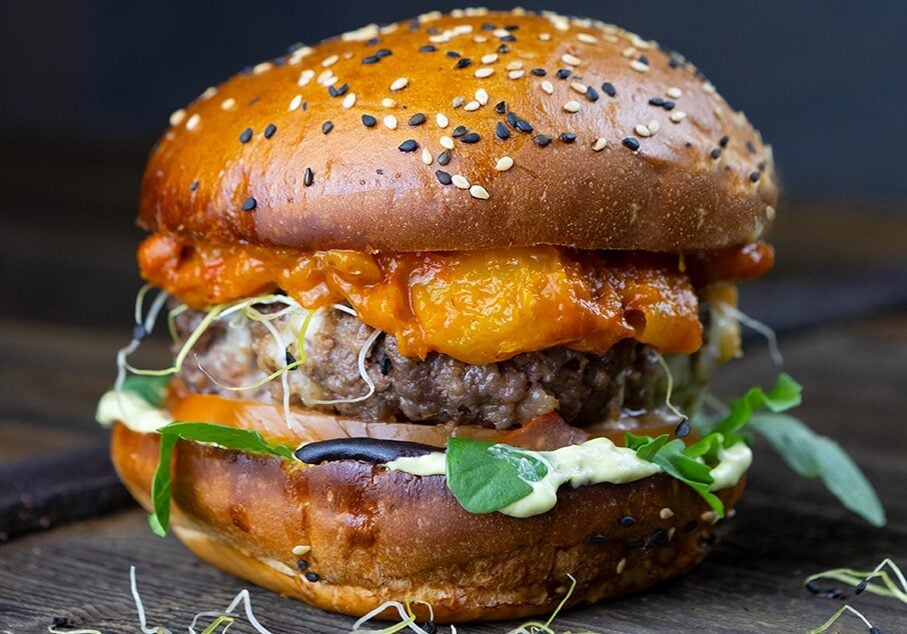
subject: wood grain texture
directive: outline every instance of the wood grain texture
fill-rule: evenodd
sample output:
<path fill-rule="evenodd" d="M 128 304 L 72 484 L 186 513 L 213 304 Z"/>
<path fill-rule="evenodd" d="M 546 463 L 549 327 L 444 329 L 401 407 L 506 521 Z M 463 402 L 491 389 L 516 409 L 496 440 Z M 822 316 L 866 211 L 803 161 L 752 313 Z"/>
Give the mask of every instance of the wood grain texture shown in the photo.
<path fill-rule="evenodd" d="M 802 578 L 813 572 L 840 566 L 870 568 L 886 556 L 907 565 L 907 504 L 902 485 L 907 476 L 904 379 L 907 366 L 907 312 L 898 315 L 792 335 L 782 342 L 787 370 L 807 386 L 801 416 L 816 430 L 836 437 L 865 469 L 879 491 L 889 515 L 889 526 L 876 530 L 843 510 L 817 482 L 796 478 L 763 446 L 758 447 L 748 490 L 738 508 L 737 517 L 721 526 L 724 538 L 701 566 L 682 578 L 647 593 L 567 612 L 557 622 L 558 630 L 634 633 L 676 631 L 737 632 L 800 632 L 820 624 L 843 603 L 813 596 L 802 588 Z M 138 567 L 139 586 L 151 621 L 181 632 L 197 610 L 222 609 L 246 583 L 198 562 L 172 537 L 161 541 L 149 532 L 140 511 L 131 511 L 20 538 L 0 547 L 0 632 L 44 632 L 55 616 L 108 632 L 137 631 L 137 619 L 129 592 L 129 565 Z M 346 632 L 354 620 L 316 610 L 257 588 L 250 588 L 257 616 L 273 632 Z M 743 360 L 728 367 L 715 389 L 719 394 L 730 395 L 755 382 L 769 384 L 775 373 L 765 353 L 757 347 Z M 885 632 L 898 632 L 907 618 L 905 608 L 893 600 L 865 595 L 848 599 Z M 457 628 L 461 634 L 505 632 L 508 624 L 481 624 Z M 854 623 L 843 623 L 841 631 L 864 631 Z M 245 625 L 230 631 L 251 632 Z"/>

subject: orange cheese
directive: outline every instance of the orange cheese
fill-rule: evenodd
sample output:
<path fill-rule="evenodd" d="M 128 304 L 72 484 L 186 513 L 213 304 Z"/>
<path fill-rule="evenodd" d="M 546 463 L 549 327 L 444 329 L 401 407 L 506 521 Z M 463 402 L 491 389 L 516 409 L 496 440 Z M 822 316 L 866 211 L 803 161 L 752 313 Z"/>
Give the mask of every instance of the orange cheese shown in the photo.
<path fill-rule="evenodd" d="M 591 252 L 544 246 L 487 251 L 372 254 L 341 250 L 306 252 L 244 244 L 189 243 L 160 233 L 145 239 L 137 254 L 143 278 L 198 309 L 281 289 L 309 310 L 346 301 L 366 324 L 395 336 L 402 354 L 423 359 L 429 352 L 440 352 L 474 365 L 499 361 L 521 353 L 562 345 L 583 351 L 603 353 L 621 339 L 633 338 L 666 353 L 692 353 L 701 346 L 702 327 L 698 315 L 698 299 L 692 283 L 676 256 L 627 252 Z"/>

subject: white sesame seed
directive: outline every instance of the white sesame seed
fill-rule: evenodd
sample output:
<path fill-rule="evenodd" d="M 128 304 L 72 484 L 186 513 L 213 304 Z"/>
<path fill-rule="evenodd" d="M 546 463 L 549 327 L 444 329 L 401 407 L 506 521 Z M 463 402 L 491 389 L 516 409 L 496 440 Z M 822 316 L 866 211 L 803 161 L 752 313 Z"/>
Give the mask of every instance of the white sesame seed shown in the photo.
<path fill-rule="evenodd" d="M 305 545 L 298 545 L 293 547 L 292 554 L 298 556 L 303 555 L 307 553 L 311 550 L 311 546 Z"/>
<path fill-rule="evenodd" d="M 457 96 L 453 98 L 451 103 L 453 108 L 456 109 L 462 106 L 465 102 L 465 98 L 461 96 Z"/>
<path fill-rule="evenodd" d="M 487 67 L 482 67 L 476 70 L 474 74 L 475 78 L 486 78 L 491 76 L 494 72 L 494 68 L 486 66 Z"/>
<path fill-rule="evenodd" d="M 343 53 L 343 59 L 347 59 L 345 60 L 351 59 L 354 55 L 351 51 L 347 51 Z"/>
<path fill-rule="evenodd" d="M 480 109 L 481 105 L 478 101 L 474 100 L 469 102 L 463 107 L 465 111 L 471 112 Z"/>
<path fill-rule="evenodd" d="M 700 516 L 700 520 L 704 522 L 712 524 L 716 524 L 719 518 L 718 514 L 714 511 L 709 511 L 703 512 Z"/>
<path fill-rule="evenodd" d="M 581 64 L 581 60 L 574 55 L 567 53 L 560 58 L 564 63 L 573 66 L 577 66 Z"/>
<path fill-rule="evenodd" d="M 577 34 L 577 39 L 584 43 L 590 44 L 594 44 L 598 42 L 596 37 L 588 33 L 581 32 Z"/>
<path fill-rule="evenodd" d="M 509 71 L 508 76 L 510 79 L 514 80 L 522 78 L 525 74 L 525 71 L 521 69 Z"/>
<path fill-rule="evenodd" d="M 183 120 L 185 118 L 186 112 L 184 109 L 180 108 L 181 109 L 176 110 L 170 115 L 169 120 L 170 125 L 174 127 L 180 124 Z"/>
<path fill-rule="evenodd" d="M 449 123 L 448 117 L 441 113 L 437 113 L 435 118 L 438 126 L 443 129 L 448 127 Z"/>
<path fill-rule="evenodd" d="M 588 91 L 588 86 L 585 85 L 579 82 L 572 82 L 570 85 L 573 90 L 581 94 L 585 95 Z"/>
<path fill-rule="evenodd" d="M 316 80 L 317 83 L 324 86 L 333 85 L 335 82 L 335 78 L 332 70 L 328 69 L 329 70 L 322 71 L 318 76 Z"/>
<path fill-rule="evenodd" d="M 630 63 L 630 67 L 634 70 L 641 73 L 648 73 L 650 69 L 649 65 L 646 64 L 637 59 L 635 59 Z"/>
<path fill-rule="evenodd" d="M 543 33 L 539 34 L 538 39 L 541 41 L 545 42 L 550 41 L 551 37 L 551 34 L 546 32 L 547 33 Z"/>
<path fill-rule="evenodd" d="M 519 61 L 511 61 L 511 62 L 507 64 L 506 68 L 508 71 L 511 70 L 515 70 L 522 69 L 524 65 L 523 66 L 523 62 Z"/>
<path fill-rule="evenodd" d="M 270 69 L 273 65 L 269 62 L 261 62 L 263 63 L 256 64 L 253 68 L 253 74 L 260 74 Z"/>
<path fill-rule="evenodd" d="M 682 97 L 682 91 L 677 87 L 673 86 L 668 89 L 666 93 L 669 98 L 676 99 Z"/>
<path fill-rule="evenodd" d="M 483 106 L 488 104 L 489 100 L 489 96 L 487 92 L 484 88 L 481 88 L 476 91 L 475 96 L 475 100 L 479 102 Z"/>
<path fill-rule="evenodd" d="M 653 135 L 660 130 L 660 123 L 656 120 L 653 119 L 648 122 L 647 126 Z"/>
<path fill-rule="evenodd" d="M 381 105 L 386 108 L 392 108 L 396 106 L 396 102 L 393 98 L 386 97 L 381 100 Z"/>
<path fill-rule="evenodd" d="M 626 558 L 622 558 L 618 563 L 615 569 L 615 573 L 619 575 L 623 573 L 626 568 L 627 561 Z"/>
<path fill-rule="evenodd" d="M 550 95 L 553 94 L 554 90 L 553 86 L 549 80 L 543 80 L 540 85 L 543 91 Z"/>
<path fill-rule="evenodd" d="M 632 43 L 636 46 L 641 49 L 650 49 L 655 48 L 656 45 L 654 41 L 649 40 L 645 40 L 635 33 L 631 33 L 630 35 Z"/>
<path fill-rule="evenodd" d="M 766 216 L 766 217 L 769 221 L 773 221 L 775 217 L 776 213 L 775 207 L 771 206 L 766 206 L 765 212 Z"/>
<path fill-rule="evenodd" d="M 352 108 L 355 104 L 357 99 L 355 93 L 348 93 L 344 98 L 342 102 L 342 106 L 344 109 L 348 109 Z"/>
<path fill-rule="evenodd" d="M 442 147 L 449 150 L 453 150 L 455 146 L 453 139 L 449 136 L 442 136 L 440 139 L 440 143 Z"/>
<path fill-rule="evenodd" d="M 567 102 L 563 105 L 563 109 L 568 112 L 575 113 L 579 111 L 581 107 L 580 103 L 576 101 L 572 100 Z"/>
<path fill-rule="evenodd" d="M 291 101 L 288 107 L 289 111 L 294 111 L 298 109 L 301 105 L 302 101 L 302 95 L 295 95 Z M 231 104 L 224 108 L 225 102 L 231 100 L 226 100 L 222 106 L 222 108 L 227 109 L 233 105 Z"/>
<path fill-rule="evenodd" d="M 667 538 L 668 536 L 668 541 L 672 541 L 675 535 L 676 531 L 676 527 L 673 526 L 668 529 Z M 734 510 L 733 508 L 732 511 Z"/>
<path fill-rule="evenodd" d="M 513 159 L 509 156 L 504 156 L 497 160 L 495 167 L 496 171 L 507 171 L 512 167 L 514 163 Z"/>
<path fill-rule="evenodd" d="M 457 188 L 462 189 L 468 189 L 470 186 L 469 182 L 466 178 L 459 174 L 452 175 L 452 182 Z"/>
<path fill-rule="evenodd" d="M 637 124 L 634 129 L 638 136 L 645 137 L 650 137 L 652 134 L 650 130 L 647 125 L 641 124 Z"/>
<path fill-rule="evenodd" d="M 307 69 L 302 71 L 297 83 L 301 88 L 307 85 L 315 75 L 314 71 L 310 69 Z"/>
<path fill-rule="evenodd" d="M 442 13 L 438 10 L 427 12 L 419 15 L 417 19 L 419 23 L 424 23 L 432 21 L 436 21 L 442 17 Z"/>
<path fill-rule="evenodd" d="M 433 161 L 433 157 L 431 153 L 427 148 L 423 148 L 421 156 L 423 162 L 427 165 L 431 165 Z"/>
<path fill-rule="evenodd" d="M 685 119 L 687 115 L 684 111 L 673 111 L 670 116 L 671 121 L 675 123 L 679 123 Z"/>
<path fill-rule="evenodd" d="M 396 118 L 392 115 L 388 115 L 383 118 L 383 122 L 385 126 L 389 129 L 393 130 L 397 128 L 398 123 Z"/>
<path fill-rule="evenodd" d="M 483 43 L 487 42 L 487 37 L 486 37 L 482 35 L 474 35 L 472 40 L 476 43 Z"/>
<path fill-rule="evenodd" d="M 607 146 L 607 142 L 605 138 L 599 137 L 593 142 L 592 149 L 597 152 L 603 150 Z"/>
<path fill-rule="evenodd" d="M 209 86 L 199 97 L 201 100 L 205 100 L 209 99 L 214 96 L 217 92 L 217 88 L 213 86 Z"/>
<path fill-rule="evenodd" d="M 660 518 L 665 520 L 669 519 L 674 516 L 674 512 L 669 507 L 665 507 L 660 510 L 659 515 Z"/>
<path fill-rule="evenodd" d="M 201 118 L 199 114 L 195 113 L 195 114 L 191 115 L 186 122 L 185 126 L 187 130 L 191 131 L 197 128 Z"/>
<path fill-rule="evenodd" d="M 408 79 L 404 77 L 400 77 L 395 80 L 391 83 L 389 87 L 392 92 L 400 91 L 408 86 Z"/>
<path fill-rule="evenodd" d="M 494 53 L 491 54 L 487 54 L 481 57 L 481 63 L 486 65 L 495 63 L 498 59 L 498 55 Z"/>
<path fill-rule="evenodd" d="M 508 30 L 501 28 L 497 28 L 499 29 L 495 29 L 492 33 L 495 37 L 501 38 L 506 37 L 510 35 L 510 33 Z"/>
<path fill-rule="evenodd" d="M 234 98 L 230 97 L 230 98 L 225 99 L 221 102 L 220 106 L 222 110 L 229 110 L 236 105 L 236 101 Z M 301 96 L 299 96 L 300 102 L 301 100 Z"/>
<path fill-rule="evenodd" d="M 328 67 L 334 64 L 339 60 L 339 56 L 335 54 L 328 57 L 324 59 L 321 63 L 322 67 Z"/>
<path fill-rule="evenodd" d="M 709 81 L 705 81 L 702 83 L 702 87 L 705 92 L 709 94 L 713 94 L 716 93 L 716 89 L 714 85 Z"/>
<path fill-rule="evenodd" d="M 723 112 L 719 107 L 715 107 L 714 112 L 715 117 L 719 119 L 723 118 Z"/>
<path fill-rule="evenodd" d="M 638 52 L 636 48 L 632 46 L 628 46 L 621 51 L 621 55 L 626 58 L 632 58 L 636 56 Z"/>
<path fill-rule="evenodd" d="M 470 195 L 475 198 L 485 200 L 489 198 L 490 196 L 487 190 L 483 187 L 479 185 L 472 185 L 469 190 Z"/>

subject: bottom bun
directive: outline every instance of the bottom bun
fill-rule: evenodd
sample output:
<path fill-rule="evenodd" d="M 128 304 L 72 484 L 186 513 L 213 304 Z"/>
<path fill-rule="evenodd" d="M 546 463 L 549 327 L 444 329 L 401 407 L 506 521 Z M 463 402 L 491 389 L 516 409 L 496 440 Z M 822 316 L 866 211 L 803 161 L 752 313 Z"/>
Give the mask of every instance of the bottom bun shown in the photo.
<path fill-rule="evenodd" d="M 512 619 L 552 612 L 570 587 L 570 574 L 577 583 L 567 605 L 592 602 L 641 590 L 682 573 L 703 559 L 713 540 L 715 515 L 695 492 L 674 478 L 658 475 L 622 485 L 600 484 L 559 490 L 557 505 L 547 513 L 523 519 L 496 513 L 477 515 L 465 511 L 450 494 L 442 476 L 419 477 L 360 462 L 333 462 L 315 466 L 180 441 L 173 460 L 173 529 L 186 546 L 207 562 L 259 585 L 330 611 L 360 616 L 389 600 L 420 600 L 432 605 L 435 622 Z M 158 435 L 137 433 L 117 424 L 112 434 L 111 457 L 122 480 L 142 505 L 150 509 L 150 484 L 158 458 Z M 718 494 L 730 510 L 745 486 L 743 480 Z M 420 604 L 412 606 L 421 619 L 427 618 L 427 610 Z"/>

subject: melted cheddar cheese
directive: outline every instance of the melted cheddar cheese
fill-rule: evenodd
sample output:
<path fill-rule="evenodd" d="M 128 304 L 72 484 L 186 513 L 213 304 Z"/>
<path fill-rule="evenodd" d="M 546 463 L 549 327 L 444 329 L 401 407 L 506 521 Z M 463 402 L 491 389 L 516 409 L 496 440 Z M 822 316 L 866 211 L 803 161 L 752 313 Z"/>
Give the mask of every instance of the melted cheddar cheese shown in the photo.
<path fill-rule="evenodd" d="M 347 301 L 364 323 L 395 336 L 402 355 L 423 359 L 429 352 L 438 351 L 470 364 L 497 362 L 521 353 L 563 345 L 582 351 L 603 353 L 621 339 L 633 338 L 666 353 L 694 353 L 702 344 L 697 294 L 686 267 L 695 268 L 697 260 L 662 254 L 581 251 L 545 246 L 486 251 L 373 254 L 342 250 L 306 252 L 244 244 L 190 243 L 161 233 L 145 239 L 138 254 L 142 277 L 196 309 L 281 289 L 309 310 Z M 759 263 L 741 251 L 718 257 L 733 263 L 736 275 L 755 276 L 771 265 L 770 252 L 758 249 Z"/>

